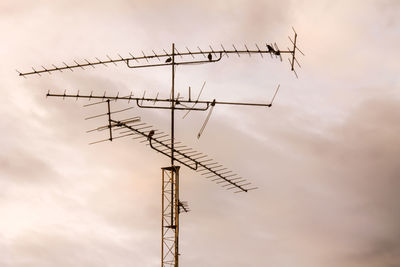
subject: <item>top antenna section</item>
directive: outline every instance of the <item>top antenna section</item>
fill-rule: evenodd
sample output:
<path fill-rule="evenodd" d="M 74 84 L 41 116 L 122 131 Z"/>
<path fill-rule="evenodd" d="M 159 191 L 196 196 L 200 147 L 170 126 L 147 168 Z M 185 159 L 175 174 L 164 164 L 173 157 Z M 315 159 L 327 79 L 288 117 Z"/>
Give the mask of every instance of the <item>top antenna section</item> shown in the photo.
<path fill-rule="evenodd" d="M 247 45 L 244 45 L 244 48 L 238 49 L 233 44 L 231 48 L 226 48 L 221 44 L 219 48 L 215 49 L 210 45 L 207 49 L 203 50 L 199 47 L 191 50 L 185 46 L 186 51 L 182 52 L 175 48 L 174 53 L 169 53 L 164 50 L 160 53 L 156 53 L 153 49 L 151 54 L 145 54 L 142 50 L 140 55 L 136 56 L 131 53 L 124 57 L 117 53 L 117 57 L 112 58 L 106 54 L 106 59 L 100 59 L 96 57 L 94 61 L 85 59 L 80 62 L 75 61 L 69 64 L 63 62 L 59 65 L 53 65 L 46 67 L 42 66 L 38 68 L 32 67 L 32 71 L 24 72 L 17 71 L 19 75 L 24 77 L 35 74 L 41 76 L 42 73 L 62 72 L 65 70 L 74 71 L 74 69 L 79 69 L 94 68 L 99 65 L 103 65 L 107 67 L 111 64 L 123 63 L 130 68 L 139 68 L 178 65 L 201 64 L 218 62 L 225 56 L 236 55 L 239 57 L 243 55 L 259 54 L 262 58 L 264 54 L 270 54 L 270 56 L 282 59 L 282 54 L 290 54 L 289 61 L 292 70 L 297 77 L 295 70 L 295 63 L 301 67 L 296 58 L 296 51 L 304 55 L 297 45 L 297 34 L 293 28 L 294 34 L 293 39 L 288 37 L 294 48 L 281 51 L 276 44 L 266 44 L 262 46 L 255 44 L 254 47 L 249 49 Z M 172 57 L 179 57 L 179 60 L 172 60 Z"/>

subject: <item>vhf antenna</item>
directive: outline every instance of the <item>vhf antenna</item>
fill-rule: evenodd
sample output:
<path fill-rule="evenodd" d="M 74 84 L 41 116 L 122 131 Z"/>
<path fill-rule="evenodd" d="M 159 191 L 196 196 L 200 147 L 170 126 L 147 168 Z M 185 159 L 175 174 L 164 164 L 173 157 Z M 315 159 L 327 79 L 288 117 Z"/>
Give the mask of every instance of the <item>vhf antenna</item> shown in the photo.
<path fill-rule="evenodd" d="M 293 28 L 294 38 L 289 38 L 293 46 L 292 49 L 280 50 L 276 44 L 267 44 L 262 49 L 255 43 L 255 48 L 249 49 L 246 44 L 243 49 L 238 49 L 233 44 L 231 49 L 227 49 L 222 45 L 218 50 L 211 47 L 203 50 L 199 47 L 195 50 L 190 50 L 185 46 L 187 52 L 180 52 L 173 43 L 170 53 L 163 49 L 163 53 L 157 53 L 152 50 L 152 54 L 146 55 L 142 50 L 142 55 L 136 56 L 130 53 L 128 57 L 124 57 L 118 54 L 118 58 L 112 58 L 107 55 L 107 60 L 97 59 L 93 61 L 86 60 L 80 63 L 76 61 L 72 64 L 52 65 L 48 67 L 43 66 L 39 69 L 32 68 L 32 71 L 24 72 L 16 71 L 24 78 L 31 75 L 40 75 L 45 73 L 62 72 L 67 70 L 84 69 L 88 67 L 94 68 L 99 65 L 105 65 L 123 63 L 129 68 L 136 68 L 171 67 L 171 93 L 169 98 L 151 98 L 143 96 L 135 97 L 132 93 L 128 96 L 110 95 L 106 94 L 100 95 L 89 93 L 91 95 L 79 94 L 79 90 L 76 94 L 57 94 L 48 92 L 47 96 L 52 97 L 99 100 L 93 104 L 106 104 L 107 108 L 106 113 L 86 118 L 91 119 L 107 116 L 107 124 L 88 132 L 108 130 L 109 138 L 95 142 L 112 141 L 118 138 L 132 137 L 146 143 L 154 150 L 170 158 L 170 166 L 162 168 L 162 215 L 161 266 L 179 266 L 179 212 L 189 212 L 187 203 L 179 200 L 179 174 L 180 166 L 175 165 L 175 161 L 198 172 L 229 190 L 236 189 L 235 193 L 247 192 L 256 188 L 249 183 L 206 155 L 183 145 L 175 140 L 175 110 L 182 110 L 187 111 L 184 117 L 191 111 L 210 111 L 198 135 L 200 137 L 210 117 L 213 108 L 217 105 L 231 105 L 248 106 L 271 107 L 279 88 L 279 85 L 270 103 L 256 103 L 234 102 L 211 100 L 199 100 L 204 83 L 197 100 L 191 99 L 191 93 L 189 87 L 189 97 L 185 100 L 179 96 L 175 97 L 175 76 L 176 66 L 206 64 L 219 62 L 225 57 L 258 54 L 263 58 L 266 54 L 278 58 L 282 61 L 282 55 L 288 54 L 291 71 L 297 76 L 294 63 L 301 67 L 296 57 L 296 51 L 304 55 L 302 51 L 297 47 L 297 34 Z M 114 119 L 114 114 L 125 111 L 131 108 L 115 111 L 111 110 L 111 101 L 134 101 L 139 108 L 165 109 L 170 110 L 171 118 L 171 127 L 169 135 L 151 126 L 141 122 L 139 117 L 132 117 L 121 120 Z"/>

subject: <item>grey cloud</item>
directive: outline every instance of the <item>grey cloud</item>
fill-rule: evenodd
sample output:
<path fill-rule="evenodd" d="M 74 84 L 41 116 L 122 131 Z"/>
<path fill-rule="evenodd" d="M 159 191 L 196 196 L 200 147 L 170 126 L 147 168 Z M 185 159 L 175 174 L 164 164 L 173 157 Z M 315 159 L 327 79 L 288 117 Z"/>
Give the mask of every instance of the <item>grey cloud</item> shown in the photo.
<path fill-rule="evenodd" d="M 323 168 L 335 168 L 333 176 L 328 173 L 320 177 L 327 181 L 320 180 L 319 183 L 329 182 L 336 194 L 344 195 L 349 202 L 343 205 L 341 209 L 336 209 L 338 217 L 345 216 L 353 219 L 346 222 L 334 221 L 330 222 L 344 225 L 343 230 L 353 237 L 352 241 L 356 241 L 353 249 L 366 256 L 370 253 L 370 255 L 378 265 L 392 264 L 400 257 L 397 226 L 400 220 L 400 211 L 397 206 L 399 202 L 400 170 L 399 165 L 400 145 L 398 137 L 400 129 L 397 123 L 400 119 L 398 109 L 399 99 L 383 99 L 371 100 L 363 103 L 354 110 L 342 126 L 335 127 L 330 134 L 332 139 L 322 142 L 314 143 L 322 153 L 315 154 L 316 149 L 309 154 L 320 158 L 315 160 L 314 168 L 319 165 Z M 330 204 L 325 202 L 327 208 Z M 384 246 L 388 246 L 386 252 Z"/>
<path fill-rule="evenodd" d="M 0 172 L 3 182 L 9 179 L 14 183 L 32 183 L 30 184 L 40 183 L 44 181 L 49 181 L 53 178 L 57 178 L 57 173 L 50 164 L 43 159 L 35 155 L 26 152 L 21 150 L 14 150 L 9 153 L 5 154 L 0 154 Z"/>
<path fill-rule="evenodd" d="M 373 241 L 370 245 L 351 255 L 350 255 L 344 259 L 361 266 L 384 266 L 393 267 L 397 266 L 400 261 L 400 242 L 398 241 L 400 237 L 399 235 L 394 235 L 384 239 L 377 239 Z"/>
<path fill-rule="evenodd" d="M 252 218 L 269 226 L 265 228 L 258 224 L 253 226 L 262 233 L 276 232 L 277 239 L 282 239 L 286 236 L 305 236 L 309 241 L 310 250 L 303 250 L 304 255 L 320 254 L 315 261 L 328 266 L 337 266 L 335 262 L 329 263 L 328 258 L 342 259 L 341 266 L 357 266 L 368 263 L 372 266 L 393 265 L 399 258 L 398 225 L 400 221 L 399 198 L 399 165 L 400 145 L 398 140 L 399 126 L 399 99 L 383 97 L 376 99 L 370 99 L 353 108 L 345 120 L 324 130 L 322 133 L 314 133 L 310 128 L 319 128 L 322 122 L 302 120 L 295 120 L 289 124 L 280 122 L 289 122 L 291 117 L 299 115 L 289 111 L 284 112 L 277 122 L 271 120 L 269 124 L 248 128 L 265 133 L 269 137 L 261 140 L 254 139 L 257 154 L 261 152 L 260 147 L 264 148 L 263 160 L 257 160 L 256 163 L 266 162 L 256 176 L 265 177 L 263 181 L 257 178 L 255 182 L 262 185 L 260 193 L 254 192 L 258 205 L 247 207 L 235 201 L 232 207 L 239 206 L 238 210 L 249 209 Z M 236 142 L 241 154 L 254 158 L 251 149 Z M 247 169 L 246 173 L 252 173 L 251 161 L 241 160 L 241 169 Z M 234 220 L 240 220 L 242 212 L 223 215 L 234 218 L 229 225 L 235 225 Z M 226 142 L 232 144 L 237 136 L 233 130 Z M 292 247 L 305 247 L 304 241 L 290 243 Z M 273 204 L 275 199 L 280 199 L 278 211 Z M 269 240 L 263 245 L 266 249 L 273 241 Z M 280 149 L 276 150 L 273 143 L 280 143 Z M 241 118 L 241 121 L 252 121 L 252 118 Z M 216 210 L 213 216 L 219 217 Z M 213 122 L 220 126 L 224 124 Z M 254 167 L 260 169 L 260 164 Z M 297 226 L 294 230 L 293 223 Z M 367 255 L 370 261 L 366 260 Z"/>
<path fill-rule="evenodd" d="M 117 260 L 120 266 L 129 266 L 134 262 L 140 265 L 145 263 L 140 260 L 141 247 L 139 243 L 130 237 L 126 237 L 122 242 L 116 239 L 105 239 L 101 237 L 101 233 L 97 233 L 91 232 L 84 235 L 78 233 L 66 235 L 67 232 L 60 232 L 49 229 L 45 232 L 30 231 L 24 234 L 17 239 L 13 241 L 13 246 L 6 251 L 8 260 L 6 266 L 37 266 L 48 267 L 57 265 L 61 267 L 78 266 L 114 266 Z"/>

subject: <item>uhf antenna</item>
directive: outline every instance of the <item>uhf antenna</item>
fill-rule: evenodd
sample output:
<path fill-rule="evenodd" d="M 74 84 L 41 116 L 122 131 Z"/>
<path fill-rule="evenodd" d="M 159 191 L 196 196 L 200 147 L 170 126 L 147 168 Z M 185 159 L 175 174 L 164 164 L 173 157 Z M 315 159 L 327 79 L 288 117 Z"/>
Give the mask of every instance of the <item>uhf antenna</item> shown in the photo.
<path fill-rule="evenodd" d="M 52 65 L 47 67 L 35 68 L 31 71 L 23 72 L 17 71 L 21 77 L 25 77 L 47 73 L 70 71 L 78 69 L 94 68 L 98 66 L 121 63 L 132 69 L 138 68 L 171 67 L 171 92 L 169 98 L 153 97 L 146 97 L 145 92 L 139 97 L 132 94 L 125 96 L 106 94 L 82 94 L 78 92 L 74 94 L 69 94 L 65 91 L 60 94 L 48 92 L 47 96 L 52 97 L 95 100 L 96 102 L 87 105 L 105 104 L 107 112 L 87 118 L 92 119 L 106 117 L 108 123 L 87 132 L 102 131 L 108 131 L 108 139 L 94 142 L 91 144 L 108 141 L 113 141 L 120 138 L 130 137 L 146 144 L 159 153 L 166 156 L 170 159 L 170 166 L 162 168 L 162 215 L 161 266 L 179 266 L 179 213 L 190 211 L 187 203 L 179 199 L 179 176 L 180 164 L 203 175 L 224 187 L 237 193 L 249 191 L 256 188 L 244 179 L 237 175 L 206 155 L 183 145 L 175 140 L 175 110 L 186 110 L 184 117 L 191 111 L 209 111 L 206 119 L 197 136 L 201 136 L 215 106 L 220 105 L 271 107 L 279 88 L 275 92 L 271 102 L 265 103 L 234 102 L 213 100 L 200 100 L 200 96 L 205 84 L 204 83 L 196 100 L 191 99 L 190 87 L 188 99 L 175 95 L 175 76 L 176 66 L 195 65 L 221 62 L 225 58 L 236 55 L 240 57 L 246 55 L 259 54 L 262 58 L 268 54 L 273 58 L 279 58 L 282 62 L 282 55 L 289 55 L 290 69 L 297 76 L 294 62 L 300 67 L 296 57 L 296 51 L 304 55 L 297 46 L 297 34 L 294 30 L 294 39 L 289 38 L 293 46 L 292 49 L 282 50 L 276 44 L 266 44 L 262 46 L 255 44 L 255 48 L 250 48 L 246 45 L 239 49 L 234 45 L 230 48 L 226 48 L 222 45 L 217 50 L 211 46 L 203 50 L 199 47 L 190 50 L 185 46 L 186 52 L 179 51 L 173 43 L 171 49 L 157 54 L 153 49 L 151 54 L 146 54 L 142 51 L 140 55 L 134 56 L 132 52 L 127 56 L 111 57 L 107 55 L 105 59 L 86 60 L 69 64 L 64 62 L 60 65 Z M 128 105 L 132 101 L 140 108 L 165 109 L 170 111 L 171 121 L 171 128 L 168 134 L 142 122 L 139 117 L 131 117 L 120 120 L 114 118 L 114 114 L 123 112 L 128 109 L 113 111 L 110 102 L 127 101 Z"/>

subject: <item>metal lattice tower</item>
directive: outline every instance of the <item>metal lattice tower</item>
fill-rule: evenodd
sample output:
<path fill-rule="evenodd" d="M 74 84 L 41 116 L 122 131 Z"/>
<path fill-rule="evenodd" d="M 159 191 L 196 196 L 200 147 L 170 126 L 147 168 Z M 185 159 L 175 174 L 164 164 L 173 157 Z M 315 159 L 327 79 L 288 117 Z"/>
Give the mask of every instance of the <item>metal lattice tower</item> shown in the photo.
<path fill-rule="evenodd" d="M 257 189 L 244 179 L 209 157 L 186 146 L 175 140 L 175 110 L 196 111 L 210 110 L 203 128 L 208 120 L 212 110 L 217 105 L 233 105 L 267 107 L 271 107 L 279 87 L 269 103 L 251 103 L 210 100 L 199 100 L 200 94 L 196 100 L 191 99 L 190 90 L 188 99 L 183 99 L 175 95 L 175 76 L 176 66 L 186 65 L 216 63 L 234 54 L 238 56 L 258 54 L 262 57 L 268 54 L 281 60 L 283 54 L 288 54 L 291 71 L 298 77 L 294 67 L 295 63 L 300 67 L 296 57 L 296 50 L 304 55 L 297 46 L 297 34 L 294 30 L 294 39 L 289 38 L 294 48 L 286 50 L 280 50 L 276 44 L 266 44 L 266 48 L 262 49 L 256 44 L 254 49 L 249 49 L 246 44 L 244 49 L 238 49 L 232 44 L 233 49 L 226 49 L 222 44 L 220 49 L 214 49 L 210 46 L 205 51 L 198 47 L 198 51 L 191 51 L 186 47 L 187 52 L 179 52 L 173 43 L 171 52 L 156 53 L 152 49 L 153 55 L 135 56 L 130 53 L 128 57 L 124 57 L 118 54 L 118 58 L 112 58 L 108 56 L 106 60 L 96 59 L 96 61 L 85 60 L 81 63 L 68 64 L 64 62 L 58 66 L 44 67 L 27 72 L 18 72 L 20 76 L 24 77 L 46 73 L 61 72 L 65 70 L 84 69 L 88 67 L 94 68 L 99 65 L 125 63 L 128 68 L 149 68 L 167 66 L 171 66 L 171 92 L 169 98 L 162 98 L 136 97 L 132 93 L 128 96 L 111 95 L 83 94 L 67 94 L 65 90 L 63 94 L 56 94 L 49 91 L 46 96 L 53 97 L 100 100 L 87 106 L 98 104 L 105 104 L 107 109 L 106 113 L 87 118 L 107 117 L 107 124 L 89 131 L 108 131 L 109 138 L 91 143 L 92 144 L 107 141 L 112 141 L 119 138 L 131 137 L 147 144 L 154 150 L 170 158 L 170 166 L 162 168 L 162 209 L 161 232 L 161 266 L 172 266 L 177 267 L 179 263 L 179 213 L 189 211 L 187 203 L 179 199 L 179 174 L 180 166 L 176 165 L 177 162 L 197 172 L 229 190 L 235 189 L 237 193 Z M 165 109 L 170 110 L 171 124 L 170 135 L 140 121 L 139 117 L 132 117 L 121 120 L 116 120 L 113 115 L 131 108 L 115 111 L 111 110 L 110 100 L 117 101 L 132 101 L 141 108 Z"/>
<path fill-rule="evenodd" d="M 171 167 L 162 168 L 162 217 L 161 221 L 162 235 L 161 253 L 162 261 L 162 265 L 167 266 L 177 266 L 179 253 L 178 249 L 179 235 L 179 211 L 180 207 L 179 202 L 179 166 L 169 166 Z"/>

